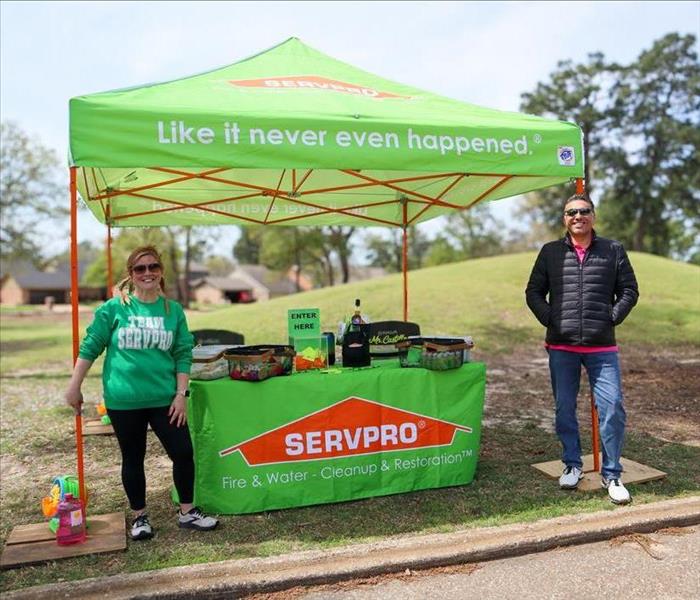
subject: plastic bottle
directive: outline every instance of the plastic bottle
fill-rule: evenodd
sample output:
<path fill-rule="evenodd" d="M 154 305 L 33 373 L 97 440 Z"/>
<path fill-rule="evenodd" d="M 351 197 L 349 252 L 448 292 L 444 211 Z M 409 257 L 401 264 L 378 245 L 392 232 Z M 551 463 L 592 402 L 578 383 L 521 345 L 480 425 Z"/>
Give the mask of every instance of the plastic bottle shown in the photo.
<path fill-rule="evenodd" d="M 79 543 L 86 541 L 86 531 L 83 506 L 81 500 L 73 497 L 71 493 L 66 493 L 63 500 L 58 505 L 57 515 L 58 521 L 58 528 L 56 532 L 56 538 L 58 545 L 69 545 Z"/>

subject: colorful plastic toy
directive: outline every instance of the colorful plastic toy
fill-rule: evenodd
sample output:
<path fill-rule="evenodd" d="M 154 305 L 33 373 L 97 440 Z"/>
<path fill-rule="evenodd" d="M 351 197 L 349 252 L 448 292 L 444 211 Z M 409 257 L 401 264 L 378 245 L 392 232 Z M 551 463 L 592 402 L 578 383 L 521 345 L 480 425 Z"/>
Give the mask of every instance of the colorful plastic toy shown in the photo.
<path fill-rule="evenodd" d="M 111 425 L 111 420 L 108 414 L 107 415 L 107 411 L 104 400 L 97 405 L 97 410 L 98 414 L 101 418 L 101 423 L 104 425 Z"/>
<path fill-rule="evenodd" d="M 52 486 L 48 496 L 44 497 L 41 502 L 42 511 L 45 517 L 49 519 L 49 529 L 55 534 L 59 524 L 56 516 L 58 509 L 59 502 L 65 500 L 65 494 L 71 494 L 75 498 L 80 498 L 78 478 L 71 476 L 58 476 L 53 479 Z M 86 495 L 89 499 L 89 495 L 86 489 Z M 85 504 L 87 504 L 87 497 Z"/>

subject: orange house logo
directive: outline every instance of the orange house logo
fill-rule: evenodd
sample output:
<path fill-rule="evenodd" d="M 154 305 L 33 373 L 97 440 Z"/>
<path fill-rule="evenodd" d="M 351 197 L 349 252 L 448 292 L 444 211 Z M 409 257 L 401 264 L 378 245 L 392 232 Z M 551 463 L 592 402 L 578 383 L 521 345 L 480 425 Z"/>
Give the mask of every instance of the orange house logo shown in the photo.
<path fill-rule="evenodd" d="M 410 450 L 451 445 L 457 432 L 471 433 L 472 429 L 465 426 L 384 405 L 380 403 L 356 397 L 350 397 L 335 404 L 220 451 L 221 458 L 239 451 L 247 464 L 253 466 L 374 454 L 387 451 Z"/>
<path fill-rule="evenodd" d="M 277 77 L 243 80 L 230 80 L 229 83 L 241 87 L 253 87 L 271 89 L 309 89 L 331 91 L 372 98 L 409 98 L 409 97 L 382 91 L 349 83 L 318 76 L 311 75 L 309 76 L 293 76 Z"/>

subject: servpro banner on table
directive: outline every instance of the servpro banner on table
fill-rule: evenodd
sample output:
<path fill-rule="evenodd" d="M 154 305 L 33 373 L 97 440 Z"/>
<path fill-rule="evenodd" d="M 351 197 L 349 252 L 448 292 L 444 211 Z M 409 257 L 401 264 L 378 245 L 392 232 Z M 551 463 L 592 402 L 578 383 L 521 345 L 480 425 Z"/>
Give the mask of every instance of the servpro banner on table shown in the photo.
<path fill-rule="evenodd" d="M 260 383 L 219 381 L 193 383 L 190 417 L 196 464 L 196 502 L 211 512 L 238 514 L 470 483 L 477 464 L 485 383 L 485 366 L 476 362 L 448 372 L 433 372 L 422 369 L 400 369 L 393 365 L 345 372 L 339 375 L 313 373 L 274 378 Z"/>

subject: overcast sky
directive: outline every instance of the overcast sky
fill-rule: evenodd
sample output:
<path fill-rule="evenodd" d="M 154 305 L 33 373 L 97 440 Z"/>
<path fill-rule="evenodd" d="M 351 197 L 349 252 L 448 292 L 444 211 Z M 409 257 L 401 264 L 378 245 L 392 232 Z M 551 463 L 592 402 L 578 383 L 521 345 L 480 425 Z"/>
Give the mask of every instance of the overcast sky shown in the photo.
<path fill-rule="evenodd" d="M 2 120 L 12 120 L 67 157 L 68 101 L 72 96 L 177 78 L 235 62 L 294 36 L 323 52 L 381 76 L 458 99 L 503 110 L 518 110 L 521 92 L 528 91 L 555 69 L 558 60 L 583 61 L 589 52 L 602 51 L 607 58 L 624 63 L 630 61 L 664 34 L 675 31 L 700 35 L 700 2 L 199 2 L 1 2 L 0 7 L 0 108 Z M 104 229 L 88 214 L 80 217 L 79 239 L 101 239 Z M 499 216 L 509 215 L 513 201 L 500 201 Z"/>

